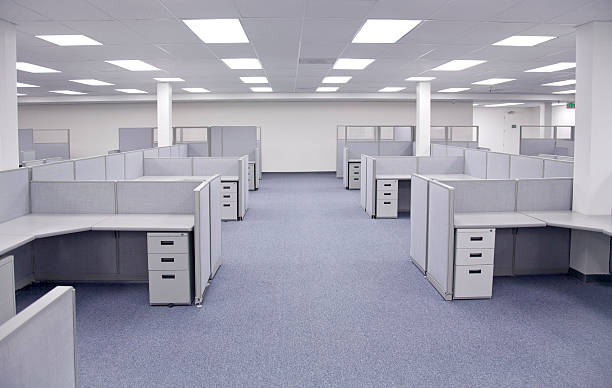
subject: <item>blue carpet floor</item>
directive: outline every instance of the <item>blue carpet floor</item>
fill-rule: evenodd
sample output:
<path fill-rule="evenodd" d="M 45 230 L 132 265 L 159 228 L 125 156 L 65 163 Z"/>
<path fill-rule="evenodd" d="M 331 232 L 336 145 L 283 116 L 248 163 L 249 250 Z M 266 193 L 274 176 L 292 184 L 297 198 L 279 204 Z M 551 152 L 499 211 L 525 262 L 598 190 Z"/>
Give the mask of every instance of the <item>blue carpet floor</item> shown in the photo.
<path fill-rule="evenodd" d="M 223 223 L 223 264 L 206 295 L 203 308 L 185 307 L 149 307 L 147 285 L 77 284 L 78 383 L 83 387 L 344 386 L 445 386 L 612 387 L 612 287 L 602 284 L 586 284 L 567 276 L 495 278 L 493 300 L 445 302 L 408 260 L 410 219 L 370 220 L 359 206 L 359 191 L 346 191 L 333 174 L 266 174 L 259 191 L 250 193 L 250 208 L 244 221 Z M 17 293 L 20 309 L 53 286 L 39 283 Z"/>

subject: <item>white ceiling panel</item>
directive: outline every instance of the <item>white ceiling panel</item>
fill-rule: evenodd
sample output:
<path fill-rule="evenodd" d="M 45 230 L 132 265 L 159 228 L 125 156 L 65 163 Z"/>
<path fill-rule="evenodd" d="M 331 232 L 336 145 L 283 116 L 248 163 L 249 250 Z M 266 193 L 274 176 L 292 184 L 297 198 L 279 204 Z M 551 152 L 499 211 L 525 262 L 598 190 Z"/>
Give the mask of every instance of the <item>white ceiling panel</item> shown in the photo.
<path fill-rule="evenodd" d="M 137 33 L 122 22 L 118 21 L 95 21 L 91 22 L 77 21 L 70 21 L 63 23 L 67 26 L 104 44 L 116 44 L 147 43 L 145 37 Z"/>
<path fill-rule="evenodd" d="M 149 19 L 158 19 L 171 18 L 172 16 L 164 6 L 158 0 L 86 0 L 94 6 L 100 9 L 114 18 L 120 20 L 129 20 L 136 19 L 140 20 Z M 42 0 L 33 0 L 39 2 Z"/>
<path fill-rule="evenodd" d="M 73 29 L 68 27 L 61 22 L 51 21 L 32 21 L 30 22 L 23 22 L 19 23 L 16 27 L 17 30 L 22 32 L 27 33 L 32 36 L 39 35 L 49 35 L 72 34 L 78 34 L 78 32 Z"/>
<path fill-rule="evenodd" d="M 273 18 L 279 17 L 284 18 L 302 18 L 304 11 L 304 4 L 306 0 L 259 0 L 255 1 L 251 0 L 233 0 L 241 16 L 248 18 L 250 17 Z"/>
<path fill-rule="evenodd" d="M 98 8 L 83 0 L 54 0 L 50 1 L 30 0 L 15 0 L 17 3 L 34 10 L 46 16 L 51 19 L 58 20 L 110 20 L 112 17 Z"/>
<path fill-rule="evenodd" d="M 570 12 L 565 13 L 551 19 L 550 22 L 559 23 L 571 23 L 576 25 L 580 25 L 595 20 L 612 20 L 612 1 L 608 0 L 599 0 L 588 4 L 588 6 L 577 7 Z"/>
<path fill-rule="evenodd" d="M 373 7 L 368 16 L 370 18 L 394 18 L 417 19 L 419 20 L 430 19 L 432 14 L 437 10 L 449 3 L 449 0 L 413 0 L 409 1 L 403 0 L 379 0 Z"/>
<path fill-rule="evenodd" d="M 302 32 L 302 42 L 311 43 L 325 42 L 328 43 L 340 42 L 346 44 L 350 43 L 361 27 L 364 21 L 360 20 L 336 19 L 306 19 L 304 22 Z"/>
<path fill-rule="evenodd" d="M 133 30 L 137 33 L 142 36 L 145 42 L 154 43 L 201 43 L 201 40 L 180 20 L 173 19 L 171 20 L 134 20 L 129 22 L 129 28 Z"/>
<path fill-rule="evenodd" d="M 162 4 L 176 17 L 182 19 L 193 19 L 216 18 L 234 18 L 240 16 L 238 12 L 231 1 L 219 0 L 193 1 L 195 0 L 161 0 Z"/>
<path fill-rule="evenodd" d="M 4 0 L 0 2 L 0 15 L 2 15 L 2 19 L 15 23 L 25 21 L 31 21 L 48 20 L 49 18 L 39 13 L 34 10 L 20 5 L 16 3 L 12 0 Z"/>
<path fill-rule="evenodd" d="M 307 0 L 306 17 L 313 18 L 347 18 L 362 19 L 366 17 L 375 4 L 377 0 Z"/>
<path fill-rule="evenodd" d="M 520 2 L 522 0 L 452 0 L 446 5 L 440 8 L 431 15 L 431 19 L 440 20 L 469 21 L 494 21 L 497 14 L 506 9 Z"/>
<path fill-rule="evenodd" d="M 501 21 L 518 22 L 549 22 L 561 15 L 573 13 L 573 11 L 592 3 L 592 0 L 539 0 L 535 1 L 531 0 L 522 0 L 509 8 L 499 12 L 495 18 Z M 575 23 L 574 19 L 566 22 Z"/>
<path fill-rule="evenodd" d="M 425 21 L 418 26 L 399 42 L 402 44 L 467 44 L 461 37 L 464 34 L 478 25 L 474 22 L 450 21 Z"/>
<path fill-rule="evenodd" d="M 337 58 L 346 46 L 346 42 L 316 43 L 310 43 L 302 42 L 300 49 L 300 57 L 305 58 Z"/>
<path fill-rule="evenodd" d="M 200 60 L 207 59 L 211 60 L 215 59 L 215 55 L 210 51 L 206 45 L 195 43 L 197 44 L 163 44 L 157 45 L 160 49 L 166 52 L 170 55 L 176 60 L 180 61 L 187 60 Z"/>
<path fill-rule="evenodd" d="M 218 58 L 252 58 L 257 56 L 253 48 L 250 44 L 208 44 L 210 45 L 205 45 L 210 52 Z"/>

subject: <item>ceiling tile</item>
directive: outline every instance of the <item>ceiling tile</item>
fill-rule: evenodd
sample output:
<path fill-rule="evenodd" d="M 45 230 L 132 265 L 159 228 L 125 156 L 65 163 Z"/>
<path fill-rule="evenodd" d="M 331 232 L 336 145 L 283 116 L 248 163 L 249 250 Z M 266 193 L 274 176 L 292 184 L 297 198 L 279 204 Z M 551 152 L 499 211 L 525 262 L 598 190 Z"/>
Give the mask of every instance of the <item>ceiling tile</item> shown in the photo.
<path fill-rule="evenodd" d="M 156 19 L 171 18 L 172 16 L 162 4 L 156 0 L 86 0 L 91 4 L 100 9 L 114 18 L 120 20 L 127 20 L 138 19 L 142 20 L 147 19 Z"/>
<path fill-rule="evenodd" d="M 80 0 L 54 0 L 50 1 L 30 0 L 14 0 L 18 3 L 31 9 L 35 10 L 40 13 L 51 19 L 67 21 L 68 20 L 110 20 L 111 16 L 100 9 L 90 4 L 86 1 Z"/>
<path fill-rule="evenodd" d="M 231 2 L 224 0 L 209 0 L 205 1 L 183 0 L 161 0 L 165 7 L 176 17 L 182 19 L 193 19 L 216 18 L 233 18 L 241 16 Z"/>
<path fill-rule="evenodd" d="M 234 0 L 236 6 L 239 12 L 242 17 L 255 17 L 274 18 L 278 17 L 287 18 L 301 18 L 303 14 L 305 0 L 259 0 L 255 1 L 251 0 Z"/>

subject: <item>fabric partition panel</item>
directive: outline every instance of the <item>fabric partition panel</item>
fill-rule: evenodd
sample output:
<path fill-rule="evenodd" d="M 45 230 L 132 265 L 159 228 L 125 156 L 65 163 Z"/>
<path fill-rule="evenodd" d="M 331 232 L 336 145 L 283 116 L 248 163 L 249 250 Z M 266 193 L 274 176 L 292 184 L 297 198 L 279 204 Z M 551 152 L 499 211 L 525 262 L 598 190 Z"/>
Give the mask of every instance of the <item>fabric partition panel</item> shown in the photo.
<path fill-rule="evenodd" d="M 453 281 L 454 232 L 454 193 L 453 188 L 438 182 L 430 181 L 429 186 L 428 218 L 427 239 L 427 253 L 426 276 L 442 296 L 447 300 L 452 299 Z"/>
<path fill-rule="evenodd" d="M 518 181 L 517 192 L 517 211 L 541 211 L 564 210 L 572 210 L 573 178 L 548 178 L 546 179 L 527 179 Z"/>
<path fill-rule="evenodd" d="M 375 177 L 376 171 L 376 162 L 374 158 L 368 156 L 366 166 L 367 187 L 366 190 L 366 211 L 369 216 L 375 216 L 375 201 L 376 181 Z"/>
<path fill-rule="evenodd" d="M 411 224 L 410 233 L 410 257 L 417 265 L 422 272 L 426 273 L 427 263 L 427 242 L 428 220 L 428 203 L 429 179 L 414 173 L 411 180 L 411 203 L 410 207 L 411 211 L 410 218 Z"/>
<path fill-rule="evenodd" d="M 32 181 L 69 181 L 74 180 L 74 162 L 70 160 L 71 161 L 60 162 L 32 167 Z"/>
<path fill-rule="evenodd" d="M 125 179 L 134 179 L 140 177 L 144 175 L 143 160 L 143 151 L 134 151 L 123 154 L 125 155 Z"/>
<path fill-rule="evenodd" d="M 42 159 L 54 157 L 61 157 L 65 159 L 70 159 L 70 147 L 69 143 L 34 143 L 34 150 L 36 154 L 36 159 Z"/>
<path fill-rule="evenodd" d="M 2 376 L 2 386 L 11 387 L 76 387 L 76 343 L 75 292 L 72 287 L 56 287 L 37 300 L 18 314 L 0 326 L 0 354 L 4 355 L 0 364 L 0 376 Z"/>
<path fill-rule="evenodd" d="M 210 224 L 210 232 L 211 246 L 210 251 L 211 273 L 211 277 L 215 276 L 216 272 L 221 264 L 222 258 L 222 235 L 221 200 L 221 183 L 220 176 L 216 175 L 209 181 L 210 195 L 209 200 L 210 214 L 209 218 Z"/>
<path fill-rule="evenodd" d="M 193 176 L 193 158 L 144 158 L 144 165 L 143 176 Z"/>
<path fill-rule="evenodd" d="M 34 150 L 31 150 L 27 151 L 20 151 L 20 162 L 27 161 L 31 161 L 36 159 L 36 153 Z"/>
<path fill-rule="evenodd" d="M 121 180 L 125 179 L 125 156 L 123 153 L 109 155 L 105 157 L 106 173 L 106 180 Z"/>
<path fill-rule="evenodd" d="M 523 156 L 517 155 L 510 155 L 510 178 L 513 179 L 538 178 L 542 178 L 544 175 L 544 166 L 543 159 L 534 157 Z"/>
<path fill-rule="evenodd" d="M 187 182 L 169 181 L 165 182 L 143 181 L 120 181 L 116 183 L 117 185 L 117 213 L 124 214 L 193 214 L 195 205 L 193 191 L 201 182 Z"/>
<path fill-rule="evenodd" d="M 193 176 L 211 176 L 216 174 L 234 176 L 239 176 L 239 167 L 238 158 L 227 158 L 212 157 L 208 158 L 193 158 Z"/>
<path fill-rule="evenodd" d="M 258 140 L 257 143 L 257 150 L 258 154 L 257 163 L 257 169 L 256 171 L 258 175 L 259 179 L 261 179 L 262 175 L 262 153 L 261 140 Z M 261 132 L 260 135 L 261 137 Z"/>
<path fill-rule="evenodd" d="M 154 147 L 154 128 L 119 128 L 119 148 L 120 152 L 134 151 L 135 150 L 149 149 Z"/>
<path fill-rule="evenodd" d="M 22 168 L 20 169 L 1 171 L 0 174 L 0 204 L 0 222 L 4 222 L 30 213 L 30 205 L 29 201 L 30 195 L 30 186 L 28 168 Z"/>
<path fill-rule="evenodd" d="M 179 156 L 180 157 L 188 157 L 188 145 L 186 144 L 178 144 Z"/>
<path fill-rule="evenodd" d="M 420 174 L 464 174 L 464 156 L 448 156 L 446 157 L 418 157 L 418 168 L 417 172 Z"/>
<path fill-rule="evenodd" d="M 180 157 L 180 149 L 177 144 L 172 146 L 170 146 L 171 158 Z"/>
<path fill-rule="evenodd" d="M 147 149 L 143 150 L 143 157 L 146 158 L 157 158 L 159 157 L 157 148 L 149 148 L 151 149 Z"/>
<path fill-rule="evenodd" d="M 259 179 L 261 179 L 261 150 L 259 147 L 255 150 L 256 158 L 256 162 L 255 171 L 257 182 L 257 187 L 259 187 Z"/>
<path fill-rule="evenodd" d="M 412 150 L 413 148 L 412 141 L 381 141 L 379 144 L 379 156 L 412 156 Z"/>
<path fill-rule="evenodd" d="M 456 212 L 514 212 L 516 205 L 516 180 L 454 180 L 452 181 L 444 181 L 445 184 L 454 188 L 455 203 L 454 208 Z"/>
<path fill-rule="evenodd" d="M 525 155 L 553 154 L 555 153 L 555 139 L 520 139 L 520 154 Z"/>
<path fill-rule="evenodd" d="M 376 161 L 376 174 L 381 175 L 385 174 L 400 175 L 409 175 L 417 172 L 417 157 L 403 157 L 399 156 L 397 157 L 378 157 L 374 158 Z"/>
<path fill-rule="evenodd" d="M 446 146 L 447 157 L 448 156 L 459 156 L 463 157 L 464 155 L 465 148 L 460 148 L 456 146 Z"/>
<path fill-rule="evenodd" d="M 239 189 L 239 214 L 242 219 L 245 215 L 248 208 L 248 199 L 249 195 L 248 186 L 248 164 L 249 158 L 245 155 L 239 159 L 239 175 L 238 173 L 239 183 L 238 185 Z"/>
<path fill-rule="evenodd" d="M 106 180 L 106 164 L 104 155 L 98 157 L 83 159 L 78 159 L 74 161 L 75 173 L 75 180 Z"/>
<path fill-rule="evenodd" d="M 186 156 L 193 157 L 207 157 L 209 156 L 208 151 L 208 145 L 205 141 L 200 143 L 189 143 L 187 144 L 188 150 L 188 155 Z"/>
<path fill-rule="evenodd" d="M 173 156 L 172 155 L 171 147 L 159 147 L 158 150 L 158 155 L 160 158 L 165 157 L 169 158 Z"/>
<path fill-rule="evenodd" d="M 234 156 L 238 157 L 247 154 L 250 161 L 255 161 L 255 148 L 257 148 L 257 126 L 224 126 L 222 134 L 222 156 Z"/>
<path fill-rule="evenodd" d="M 445 145 L 439 144 L 431 143 L 430 148 L 431 152 L 431 156 L 447 156 L 447 148 Z"/>
<path fill-rule="evenodd" d="M 562 139 L 558 139 L 555 144 L 555 154 L 559 155 L 568 156 L 573 156 L 574 154 L 574 141 L 570 140 Z"/>
<path fill-rule="evenodd" d="M 19 151 L 30 151 L 34 150 L 33 129 L 18 129 L 18 147 Z"/>
<path fill-rule="evenodd" d="M 343 151 L 345 147 L 345 140 L 343 139 L 337 139 L 336 148 L 336 177 L 339 178 L 343 176 L 342 170 L 343 168 Z"/>
<path fill-rule="evenodd" d="M 374 141 L 347 141 L 346 146 L 349 150 L 349 158 L 351 159 L 355 158 L 359 158 L 361 154 L 372 155 L 378 155 L 379 151 L 378 142 Z"/>
<path fill-rule="evenodd" d="M 194 189 L 194 203 L 195 207 L 194 232 L 195 260 L 194 270 L 195 280 L 195 305 L 202 305 L 203 295 L 212 273 L 211 268 L 211 249 L 210 198 L 211 192 L 209 182 L 205 181 Z"/>
<path fill-rule="evenodd" d="M 544 159 L 544 178 L 559 177 L 573 177 L 574 162 L 562 161 L 556 160 Z"/>
<path fill-rule="evenodd" d="M 348 162 L 349 160 L 349 149 L 347 148 L 343 148 L 343 159 L 342 168 L 343 186 L 348 189 L 349 183 Z"/>
<path fill-rule="evenodd" d="M 360 172 L 360 202 L 361 208 L 365 210 L 366 206 L 367 190 L 366 191 L 367 179 L 367 155 L 361 155 Z"/>
<path fill-rule="evenodd" d="M 510 179 L 510 155 L 501 153 L 487 152 L 487 179 Z"/>
<path fill-rule="evenodd" d="M 479 178 L 486 179 L 487 177 L 487 152 L 473 149 L 466 149 L 464 154 L 465 156 L 465 162 L 464 173 L 471 176 Z"/>
<path fill-rule="evenodd" d="M 22 167 L 32 167 L 42 165 L 46 163 L 46 160 L 44 159 L 42 160 L 37 160 L 25 161 L 21 163 Z"/>
<path fill-rule="evenodd" d="M 110 181 L 75 181 L 71 182 L 31 182 L 31 213 L 81 214 L 104 214 L 115 213 L 115 183 Z"/>
<path fill-rule="evenodd" d="M 209 148 L 209 156 L 214 157 L 219 157 L 223 156 L 223 127 L 213 126 L 208 129 L 207 135 L 207 140 Z"/>
<path fill-rule="evenodd" d="M 15 292 L 16 288 L 15 283 L 14 258 L 13 256 L 9 256 L 0 258 L 0 325 L 16 315 L 16 307 Z"/>

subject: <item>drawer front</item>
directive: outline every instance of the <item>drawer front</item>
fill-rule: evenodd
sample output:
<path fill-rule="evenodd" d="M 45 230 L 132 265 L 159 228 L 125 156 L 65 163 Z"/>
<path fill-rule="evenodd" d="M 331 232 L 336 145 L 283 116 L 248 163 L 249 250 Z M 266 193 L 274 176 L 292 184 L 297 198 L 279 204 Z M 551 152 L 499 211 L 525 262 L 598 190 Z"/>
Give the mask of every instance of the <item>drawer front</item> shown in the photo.
<path fill-rule="evenodd" d="M 466 265 L 494 265 L 494 249 L 486 248 L 484 249 L 456 249 L 455 258 L 455 265 L 461 266 Z"/>
<path fill-rule="evenodd" d="M 493 269 L 493 265 L 478 265 L 474 266 L 456 266 L 455 269 L 454 296 L 455 299 L 467 298 L 490 298 L 492 295 Z"/>
<path fill-rule="evenodd" d="M 349 180 L 349 189 L 360 189 L 361 185 L 360 184 L 360 177 L 358 176 L 356 177 L 350 177 Z"/>
<path fill-rule="evenodd" d="M 393 200 L 397 200 L 398 198 L 398 191 L 377 191 L 377 200 L 389 200 L 389 199 Z"/>
<path fill-rule="evenodd" d="M 221 195 L 221 203 L 237 202 L 237 193 L 227 192 L 222 192 Z"/>
<path fill-rule="evenodd" d="M 359 163 L 349 163 L 349 170 L 352 171 L 360 171 L 361 164 Z"/>
<path fill-rule="evenodd" d="M 221 182 L 221 189 L 222 193 L 227 192 L 232 192 L 236 193 L 237 191 L 237 182 Z"/>
<path fill-rule="evenodd" d="M 249 175 L 249 180 L 248 182 L 249 186 L 249 190 L 255 190 L 255 178 L 250 176 Z M 225 195 L 224 193 L 223 195 Z"/>
<path fill-rule="evenodd" d="M 255 164 L 253 163 L 249 163 L 248 165 L 248 169 L 249 173 L 253 173 L 255 170 Z"/>
<path fill-rule="evenodd" d="M 191 304 L 191 287 L 189 271 L 149 271 L 149 292 L 150 304 Z"/>
<path fill-rule="evenodd" d="M 222 220 L 237 220 L 237 202 L 229 202 L 227 203 L 222 203 L 221 206 L 221 216 Z"/>
<path fill-rule="evenodd" d="M 148 256 L 148 270 L 189 270 L 189 254 L 185 253 L 163 254 L 154 253 L 150 253 Z"/>
<path fill-rule="evenodd" d="M 354 170 L 350 172 L 350 175 L 353 176 L 359 177 L 360 175 L 360 170 L 358 169 L 356 170 Z"/>
<path fill-rule="evenodd" d="M 183 233 L 172 234 L 154 233 L 147 233 L 147 245 L 148 253 L 189 253 L 189 238 L 187 234 Z"/>
<path fill-rule="evenodd" d="M 396 180 L 377 180 L 377 190 L 390 191 L 397 191 L 398 189 L 398 181 Z"/>
<path fill-rule="evenodd" d="M 377 200 L 376 214 L 376 218 L 397 218 L 397 214 L 398 204 L 397 200 Z"/>
<path fill-rule="evenodd" d="M 470 249 L 489 248 L 493 249 L 495 246 L 495 229 L 457 229 L 456 238 L 456 248 L 465 248 Z"/>

